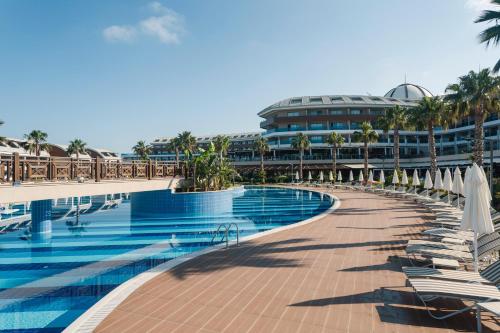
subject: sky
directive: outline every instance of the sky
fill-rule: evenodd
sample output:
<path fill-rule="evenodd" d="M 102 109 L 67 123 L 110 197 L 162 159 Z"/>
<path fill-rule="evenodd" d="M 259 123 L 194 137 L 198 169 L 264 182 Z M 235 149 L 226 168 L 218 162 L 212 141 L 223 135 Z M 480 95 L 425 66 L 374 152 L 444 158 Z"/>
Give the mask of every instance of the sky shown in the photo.
<path fill-rule="evenodd" d="M 50 0 L 0 0 L 0 117 L 5 123 L 0 129 L 0 135 L 18 138 L 36 128 L 48 133 L 49 141 L 62 144 L 76 138 L 82 139 L 91 146 L 127 153 L 138 140 L 151 141 L 159 137 L 169 137 L 187 129 L 197 136 L 259 130 L 259 110 L 288 97 L 329 94 L 361 94 L 382 95 L 405 80 L 425 87 L 435 94 L 442 93 L 447 85 L 470 70 L 493 66 L 500 54 L 500 48 L 487 48 L 477 42 L 477 35 L 486 26 L 472 23 L 482 10 L 489 6 L 487 0 L 240 0 L 173 0 L 151 1 L 129 0 Z"/>

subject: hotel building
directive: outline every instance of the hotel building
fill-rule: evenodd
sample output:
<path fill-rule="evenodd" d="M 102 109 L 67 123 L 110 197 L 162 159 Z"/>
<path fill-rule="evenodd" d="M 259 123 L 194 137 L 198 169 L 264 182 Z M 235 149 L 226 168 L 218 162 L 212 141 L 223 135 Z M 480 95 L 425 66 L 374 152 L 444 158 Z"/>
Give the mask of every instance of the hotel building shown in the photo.
<path fill-rule="evenodd" d="M 257 113 L 263 119 L 260 124 L 262 132 L 229 134 L 231 144 L 229 155 L 237 168 L 244 170 L 256 169 L 260 162 L 260 158 L 253 150 L 253 142 L 260 134 L 268 140 L 270 151 L 266 156 L 266 168 L 270 170 L 290 171 L 297 167 L 299 160 L 298 152 L 291 147 L 293 137 L 300 132 L 308 136 L 311 143 L 310 148 L 304 156 L 304 165 L 306 169 L 331 169 L 332 148 L 326 142 L 327 135 L 333 131 L 342 135 L 346 143 L 339 149 L 337 159 L 340 168 L 360 168 L 363 161 L 362 143 L 353 142 L 352 135 L 364 121 L 370 122 L 379 135 L 379 141 L 369 146 L 370 165 L 378 169 L 391 169 L 393 165 L 393 132 L 385 133 L 377 126 L 377 118 L 383 115 L 389 109 L 397 105 L 410 108 L 416 106 L 419 100 L 426 96 L 433 96 L 429 90 L 417 85 L 406 83 L 393 88 L 383 96 L 347 95 L 307 96 L 288 98 L 278 102 Z M 438 165 L 451 167 L 469 163 L 469 158 L 472 151 L 472 142 L 474 123 L 473 118 L 467 117 L 448 129 L 436 128 L 435 134 Z M 429 166 L 428 131 L 400 131 L 400 163 L 403 168 L 424 168 Z M 485 141 L 485 165 L 490 162 L 490 147 L 496 162 L 500 157 L 499 143 L 500 138 L 498 114 L 491 114 L 484 123 Z M 175 159 L 174 155 L 165 148 L 169 138 L 162 138 L 152 142 L 155 159 Z M 200 146 L 204 146 L 212 140 L 214 136 L 205 136 L 196 138 Z"/>

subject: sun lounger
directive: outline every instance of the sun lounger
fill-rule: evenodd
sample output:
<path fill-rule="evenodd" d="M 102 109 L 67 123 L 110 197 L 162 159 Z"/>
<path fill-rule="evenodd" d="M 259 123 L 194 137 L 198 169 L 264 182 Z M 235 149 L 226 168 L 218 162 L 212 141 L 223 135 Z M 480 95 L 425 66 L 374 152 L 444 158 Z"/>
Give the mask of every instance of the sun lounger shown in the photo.
<path fill-rule="evenodd" d="M 473 258 L 473 255 L 471 251 L 461 251 L 448 248 L 438 248 L 434 246 L 416 244 L 412 245 L 408 245 L 406 249 L 406 254 L 409 256 L 420 256 L 426 258 L 436 258 L 453 259 L 462 262 L 471 262 Z M 500 235 L 496 232 L 479 238 L 481 242 L 480 245 L 478 239 L 478 258 L 482 258 L 493 251 L 500 249 Z"/>
<path fill-rule="evenodd" d="M 438 269 L 426 267 L 403 267 L 403 271 L 408 278 L 426 278 L 466 282 L 475 283 L 490 284 L 492 285 L 500 283 L 500 261 L 497 261 L 491 264 L 480 273 L 445 269 Z"/>
<path fill-rule="evenodd" d="M 415 291 L 418 298 L 421 300 L 430 316 L 436 319 L 445 319 L 476 308 L 477 312 L 477 323 L 478 331 L 481 331 L 480 312 L 478 307 L 478 303 L 487 303 L 493 301 L 500 301 L 500 292 L 496 286 L 477 283 L 461 282 L 446 280 L 431 279 L 425 278 L 410 278 L 408 281 Z M 428 302 L 438 298 L 466 300 L 473 302 L 473 306 L 467 306 L 459 310 L 440 315 L 435 314 L 429 309 Z M 497 308 L 493 306 L 493 311 Z"/>

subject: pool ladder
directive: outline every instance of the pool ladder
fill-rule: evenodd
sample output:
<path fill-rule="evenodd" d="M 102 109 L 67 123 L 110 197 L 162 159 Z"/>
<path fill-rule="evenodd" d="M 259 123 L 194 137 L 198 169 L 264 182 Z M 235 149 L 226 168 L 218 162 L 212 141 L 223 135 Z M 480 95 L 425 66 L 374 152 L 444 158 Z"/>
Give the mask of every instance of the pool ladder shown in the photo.
<path fill-rule="evenodd" d="M 214 234 L 211 242 L 214 243 L 216 237 L 222 232 L 222 237 L 220 241 L 223 242 L 225 239 L 227 249 L 229 246 L 229 232 L 230 230 L 233 225 L 236 229 L 236 245 L 239 246 L 239 228 L 237 224 L 235 223 L 223 223 L 225 224 L 220 224 Z"/>

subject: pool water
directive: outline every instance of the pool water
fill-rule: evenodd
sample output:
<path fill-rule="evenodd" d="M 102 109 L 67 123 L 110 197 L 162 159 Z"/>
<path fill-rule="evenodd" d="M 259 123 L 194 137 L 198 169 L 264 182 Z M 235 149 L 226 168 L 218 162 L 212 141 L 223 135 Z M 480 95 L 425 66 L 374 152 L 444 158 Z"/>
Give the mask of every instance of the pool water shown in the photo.
<path fill-rule="evenodd" d="M 60 332 L 95 303 L 120 284 L 141 273 L 173 258 L 206 248 L 220 241 L 220 237 L 214 237 L 214 232 L 221 223 L 237 223 L 242 237 L 305 220 L 330 208 L 333 203 L 330 197 L 307 191 L 280 188 L 248 187 L 219 204 L 215 202 L 209 210 L 205 202 L 201 207 L 188 207 L 185 199 L 181 210 L 172 204 L 167 210 L 163 198 L 190 195 L 186 194 L 172 194 L 166 191 L 145 192 L 128 195 L 124 194 L 39 201 L 26 204 L 10 205 L 9 215 L 1 214 L 0 225 L 0 332 Z"/>

